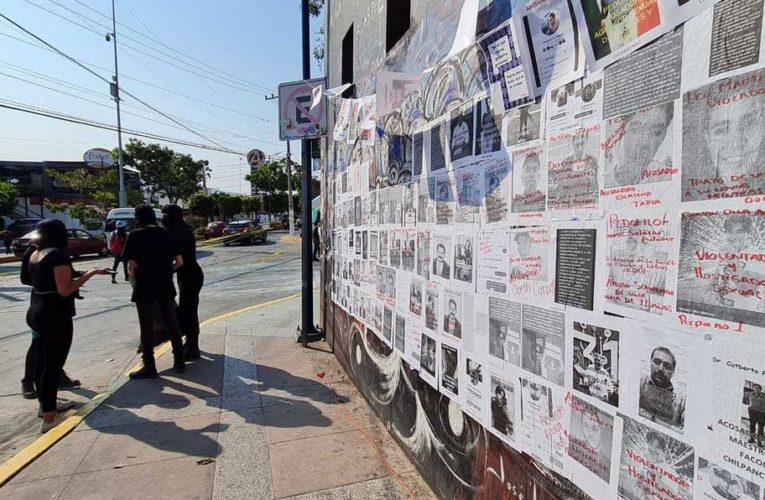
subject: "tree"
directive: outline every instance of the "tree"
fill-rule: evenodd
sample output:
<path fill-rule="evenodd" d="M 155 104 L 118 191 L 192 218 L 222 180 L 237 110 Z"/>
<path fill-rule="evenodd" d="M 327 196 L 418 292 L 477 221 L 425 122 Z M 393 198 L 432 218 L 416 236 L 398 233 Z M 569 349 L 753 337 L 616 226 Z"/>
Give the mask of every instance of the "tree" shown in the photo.
<path fill-rule="evenodd" d="M 215 216 L 218 212 L 218 207 L 215 199 L 211 196 L 201 193 L 195 193 L 189 200 L 189 207 L 192 213 L 197 216 L 203 217 L 208 219 Z"/>
<path fill-rule="evenodd" d="M 175 152 L 170 148 L 156 144 L 148 144 L 135 138 L 131 138 L 125 148 L 123 156 L 125 164 L 138 169 L 143 180 L 155 188 L 158 193 L 168 198 L 171 203 L 177 203 L 182 199 L 187 199 L 200 190 L 200 185 L 208 171 L 208 160 L 194 160 L 192 156 Z"/>
<path fill-rule="evenodd" d="M 279 210 L 275 205 L 278 193 L 284 194 L 283 200 L 287 200 L 286 194 L 287 188 L 287 162 L 284 160 L 267 162 L 246 176 L 246 179 L 258 190 L 267 194 L 263 196 L 263 207 L 270 212 L 276 212 L 287 211 L 287 209 Z M 300 180 L 300 167 L 293 163 L 292 166 L 292 184 L 293 190 L 299 190 Z"/>
<path fill-rule="evenodd" d="M 12 214 L 16 204 L 19 193 L 16 187 L 11 183 L 3 181 L 0 181 L 0 215 L 8 215 Z"/>
<path fill-rule="evenodd" d="M 241 196 L 242 204 L 242 211 L 251 214 L 257 214 L 262 207 L 262 199 L 258 196 Z"/>
<path fill-rule="evenodd" d="M 117 171 L 113 169 L 109 170 L 99 170 L 82 168 L 68 171 L 58 171 L 51 169 L 47 173 L 57 182 L 68 186 L 72 189 L 77 192 L 79 196 L 78 205 L 83 205 L 83 198 L 89 198 L 100 209 L 104 210 L 116 206 L 117 198 L 116 194 L 117 186 Z M 69 212 L 73 217 L 80 218 L 75 216 L 70 208 Z"/>
<path fill-rule="evenodd" d="M 234 215 L 242 211 L 242 199 L 238 196 L 234 196 L 224 193 L 215 193 L 213 197 L 217 205 L 220 216 L 225 219 L 229 219 Z"/>

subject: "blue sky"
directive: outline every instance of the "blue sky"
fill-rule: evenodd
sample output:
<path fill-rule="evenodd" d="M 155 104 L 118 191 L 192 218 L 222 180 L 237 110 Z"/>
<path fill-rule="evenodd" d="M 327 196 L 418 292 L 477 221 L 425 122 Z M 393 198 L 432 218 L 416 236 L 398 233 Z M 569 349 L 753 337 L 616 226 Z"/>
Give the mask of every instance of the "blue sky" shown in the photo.
<path fill-rule="evenodd" d="M 122 88 L 218 143 L 240 152 L 256 147 L 271 155 L 286 152 L 286 144 L 278 141 L 276 103 L 264 101 L 265 93 L 276 92 L 279 83 L 301 78 L 300 0 L 117 0 L 117 20 L 129 28 L 118 25 L 120 79 Z M 102 122 L 116 123 L 116 113 L 107 84 L 59 55 L 17 40 L 35 41 L 0 18 L 0 99 L 20 102 Z M 73 57 L 101 68 L 91 68 L 109 80 L 113 73 L 113 47 L 103 36 L 111 27 L 111 0 L 4 0 L 0 12 Z M 116 148 L 116 132 L 96 129 L 0 108 L 0 160 L 81 160 L 84 151 L 92 147 Z M 177 126 L 123 94 L 122 126 L 197 143 L 211 144 L 200 137 Z M 249 193 L 249 184 L 240 180 L 240 156 L 167 143 L 176 151 L 211 161 L 212 175 L 209 186 L 229 191 Z M 90 100 L 87 101 L 38 86 L 43 85 Z M 312 21 L 312 38 L 316 37 L 321 21 Z M 211 81 L 181 67 L 230 84 Z M 314 61 L 312 75 L 319 76 L 323 74 Z M 299 157 L 299 146 L 294 144 L 293 157 Z M 247 173 L 246 163 L 242 157 L 241 171 Z M 72 24 L 55 13 L 83 26 Z M 124 142 L 131 135 L 123 134 Z"/>

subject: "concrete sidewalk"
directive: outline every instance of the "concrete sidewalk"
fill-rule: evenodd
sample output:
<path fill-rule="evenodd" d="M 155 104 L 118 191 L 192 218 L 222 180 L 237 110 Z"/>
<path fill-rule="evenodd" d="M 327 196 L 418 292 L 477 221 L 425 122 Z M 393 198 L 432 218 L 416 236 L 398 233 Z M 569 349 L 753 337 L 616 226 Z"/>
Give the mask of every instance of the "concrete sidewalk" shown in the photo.
<path fill-rule="evenodd" d="M 223 319 L 205 328 L 201 337 L 203 359 L 190 365 L 181 376 L 171 370 L 172 356 L 166 355 L 158 361 L 161 379 L 129 381 L 86 418 L 85 422 L 0 489 L 0 497 L 18 499 L 154 498 L 171 499 L 263 499 L 284 498 L 317 499 L 434 498 L 412 464 L 352 384 L 322 341 L 306 351 L 296 344 L 292 333 L 301 314 L 299 297 Z"/>

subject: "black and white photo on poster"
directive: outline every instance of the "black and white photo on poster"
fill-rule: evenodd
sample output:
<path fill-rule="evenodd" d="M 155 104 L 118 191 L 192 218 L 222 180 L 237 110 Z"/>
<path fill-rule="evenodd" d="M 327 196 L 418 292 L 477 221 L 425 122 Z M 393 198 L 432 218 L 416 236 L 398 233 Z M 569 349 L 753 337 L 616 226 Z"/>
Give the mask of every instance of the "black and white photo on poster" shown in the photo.
<path fill-rule="evenodd" d="M 400 186 L 402 193 L 402 222 L 405 227 L 414 227 L 417 221 L 416 212 L 416 204 L 418 185 L 417 183 L 411 183 Z"/>
<path fill-rule="evenodd" d="M 460 224 L 476 224 L 480 222 L 480 211 L 482 195 L 482 179 L 480 166 L 475 166 L 471 163 L 455 171 L 454 175 L 455 179 L 457 200 L 454 222 Z"/>
<path fill-rule="evenodd" d="M 395 313 L 395 320 L 394 343 L 395 350 L 399 351 L 399 353 L 403 355 L 405 354 L 406 336 L 406 328 L 407 322 L 406 318 L 403 314 Z"/>
<path fill-rule="evenodd" d="M 409 316 L 410 298 L 410 283 L 414 276 L 407 272 L 397 272 L 396 291 L 396 311 L 405 316 Z"/>
<path fill-rule="evenodd" d="M 368 199 L 369 203 L 369 224 L 373 226 L 377 226 L 380 222 L 378 214 L 379 205 L 378 200 L 378 195 L 379 191 L 375 190 L 372 190 L 369 195 Z"/>
<path fill-rule="evenodd" d="M 699 498 L 713 500 L 760 500 L 761 487 L 754 482 L 745 479 L 735 473 L 735 466 L 720 466 L 699 455 L 694 491 L 694 498 Z"/>
<path fill-rule="evenodd" d="M 425 328 L 436 334 L 438 331 L 440 305 L 440 290 L 438 284 L 433 282 L 426 282 L 424 291 L 425 295 Z"/>
<path fill-rule="evenodd" d="M 361 277 L 362 273 L 361 268 L 362 261 L 359 259 L 354 259 L 352 263 L 352 277 L 353 285 L 357 288 L 361 286 Z"/>
<path fill-rule="evenodd" d="M 535 142 L 543 139 L 544 121 L 541 98 L 538 98 L 535 102 L 516 108 L 505 114 L 503 119 L 504 137 L 505 145 L 510 148 L 522 146 L 528 143 Z"/>
<path fill-rule="evenodd" d="M 475 37 L 479 39 L 493 31 L 512 17 L 514 2 L 510 1 L 496 0 L 478 0 L 478 13 L 477 17 Z"/>
<path fill-rule="evenodd" d="M 578 313 L 573 320 L 569 319 L 567 323 L 568 332 L 567 339 L 571 338 L 572 346 L 571 351 L 572 357 L 572 387 L 577 392 L 608 404 L 616 408 L 619 407 L 620 332 L 611 326 L 621 327 L 620 319 L 597 315 Z M 609 325 L 605 327 L 600 325 Z"/>
<path fill-rule="evenodd" d="M 375 191 L 377 193 L 378 209 L 377 211 L 378 215 L 378 221 L 379 225 L 387 225 L 391 223 L 390 210 L 389 200 L 390 198 L 390 188 L 385 188 Z"/>
<path fill-rule="evenodd" d="M 489 297 L 488 310 L 489 357 L 499 361 L 500 368 L 506 362 L 519 368 L 521 359 L 521 324 L 522 304 L 493 297 Z"/>
<path fill-rule="evenodd" d="M 374 302 L 373 325 L 373 330 L 376 335 L 382 340 L 384 339 L 383 334 L 383 311 L 384 307 L 383 303 L 378 300 Z"/>
<path fill-rule="evenodd" d="M 362 232 L 363 232 L 360 228 L 354 229 L 354 252 L 357 257 L 361 256 L 362 252 Z"/>
<path fill-rule="evenodd" d="M 420 371 L 420 377 L 431 386 L 438 390 L 437 343 L 435 337 L 423 332 L 421 336 Z"/>
<path fill-rule="evenodd" d="M 411 316 L 406 320 L 405 347 L 405 351 L 404 360 L 408 363 L 411 370 L 419 371 L 420 367 L 422 332 L 422 322 L 421 318 L 415 316 Z"/>
<path fill-rule="evenodd" d="M 362 201 L 360 196 L 354 196 L 354 226 L 358 226 L 362 225 Z"/>
<path fill-rule="evenodd" d="M 506 229 L 481 227 L 478 238 L 478 268 L 477 287 L 478 293 L 491 296 L 504 297 L 508 296 L 508 289 L 510 281 L 509 250 L 509 234 Z"/>
<path fill-rule="evenodd" d="M 478 356 L 463 349 L 460 353 L 463 359 L 462 364 L 464 371 L 463 375 L 464 381 L 463 385 L 464 389 L 463 400 L 464 403 L 463 410 L 477 421 L 482 422 L 486 421 L 485 416 L 485 402 L 488 389 L 487 378 L 488 374 L 485 373 L 485 367 Z"/>
<path fill-rule="evenodd" d="M 532 378 L 521 377 L 518 382 L 521 388 L 520 413 L 520 443 L 524 452 L 545 465 L 559 472 L 563 472 L 566 464 L 566 453 L 569 443 L 566 425 L 569 421 L 568 415 L 569 409 L 560 392 Z"/>
<path fill-rule="evenodd" d="M 417 224 L 431 224 L 435 223 L 436 217 L 436 183 L 434 177 L 423 177 L 419 180 L 418 187 Z"/>
<path fill-rule="evenodd" d="M 763 9 L 763 0 L 723 0 L 716 4 L 713 10 L 713 18 L 711 30 L 711 45 L 709 59 L 709 78 L 756 64 L 760 61 L 762 37 Z"/>
<path fill-rule="evenodd" d="M 402 265 L 402 237 L 403 231 L 400 229 L 393 229 L 389 231 L 389 262 L 390 266 L 401 271 Z"/>
<path fill-rule="evenodd" d="M 765 68 L 722 80 L 684 93 L 683 104 L 682 173 L 682 201 L 689 201 L 748 197 L 765 194 Z"/>
<path fill-rule="evenodd" d="M 431 240 L 431 229 L 421 229 L 416 232 L 417 246 L 416 254 L 417 258 L 416 274 L 429 281 L 431 270 L 431 252 L 430 248 Z"/>
<path fill-rule="evenodd" d="M 432 280 L 448 283 L 452 275 L 451 263 L 452 249 L 452 239 L 449 231 L 433 231 L 431 247 L 433 253 L 432 258 Z"/>
<path fill-rule="evenodd" d="M 395 269 L 390 268 L 386 268 L 385 273 L 385 298 L 386 304 L 392 307 L 395 307 L 396 301 L 396 273 Z"/>
<path fill-rule="evenodd" d="M 366 229 L 361 231 L 362 241 L 362 259 L 366 261 L 369 257 L 369 233 Z"/>
<path fill-rule="evenodd" d="M 570 416 L 568 450 L 568 456 L 606 483 L 610 482 L 613 444 L 614 440 L 614 417 L 582 399 L 569 393 L 567 400 L 570 407 Z"/>
<path fill-rule="evenodd" d="M 515 404 L 516 393 L 515 392 L 515 385 L 500 372 L 490 371 L 490 403 L 489 407 L 490 411 L 490 424 L 489 429 L 496 435 L 505 442 L 512 445 L 516 445 L 516 427 Z"/>
<path fill-rule="evenodd" d="M 454 188 L 452 180 L 449 175 L 441 175 L 436 178 L 436 223 L 439 225 L 449 225 L 453 224 L 454 220 L 455 203 Z"/>
<path fill-rule="evenodd" d="M 611 188 L 667 181 L 679 173 L 679 168 L 675 166 L 672 158 L 673 144 L 674 100 L 638 111 L 606 120 L 605 131 L 605 138 L 602 144 L 605 159 L 603 171 L 604 181 L 602 185 L 606 188 Z"/>
<path fill-rule="evenodd" d="M 417 277 L 413 277 L 410 281 L 409 311 L 412 315 L 419 317 L 422 315 L 423 299 L 424 279 Z"/>
<path fill-rule="evenodd" d="M 396 225 L 402 225 L 403 215 L 403 200 L 405 188 L 401 185 L 396 185 L 389 188 L 389 218 L 388 223 Z"/>
<path fill-rule="evenodd" d="M 547 195 L 547 166 L 543 146 L 538 146 L 520 149 L 514 152 L 512 158 L 513 170 L 512 195 L 511 210 L 513 214 L 524 214 L 517 217 L 521 220 L 541 221 L 545 210 Z"/>
<path fill-rule="evenodd" d="M 457 341 L 461 340 L 463 336 L 463 300 L 462 293 L 454 290 L 443 289 L 443 308 L 444 314 L 442 320 L 442 333 L 453 338 Z"/>
<path fill-rule="evenodd" d="M 719 208 L 681 213 L 681 235 L 678 285 L 677 312 L 708 318 L 731 324 L 718 327 L 741 332 L 765 327 L 765 239 L 765 212 L 753 204 L 738 203 L 715 206 Z"/>
<path fill-rule="evenodd" d="M 416 261 L 417 229 L 406 229 L 402 231 L 402 236 L 401 259 L 402 270 L 414 274 Z"/>
<path fill-rule="evenodd" d="M 428 173 L 435 173 L 446 170 L 446 136 L 447 123 L 441 122 L 433 126 L 430 130 L 428 136 L 429 147 L 426 151 L 430 152 L 426 157 L 428 161 Z"/>
<path fill-rule="evenodd" d="M 562 386 L 564 382 L 564 359 L 565 317 L 563 312 L 523 303 L 522 310 L 522 333 L 521 337 L 522 359 L 522 368 L 553 383 Z"/>
<path fill-rule="evenodd" d="M 572 218 L 578 209 L 586 213 L 594 212 L 598 207 L 599 195 L 599 166 L 598 157 L 600 150 L 600 123 L 578 128 L 548 136 L 547 147 L 548 180 L 547 185 L 547 210 L 562 212 L 558 216 Z"/>
<path fill-rule="evenodd" d="M 377 230 L 369 230 L 369 258 L 375 261 L 378 259 L 379 245 L 379 234 Z"/>
<path fill-rule="evenodd" d="M 603 82 L 601 73 L 594 73 L 585 78 L 581 78 L 554 89 L 550 92 L 546 105 L 546 133 L 552 136 L 588 125 L 599 123 L 601 119 L 603 102 Z"/>
<path fill-rule="evenodd" d="M 475 130 L 474 126 L 475 114 L 475 108 L 472 102 L 452 111 L 449 126 L 450 133 L 449 140 L 450 156 L 452 163 L 462 159 L 473 155 L 474 136 Z"/>
<path fill-rule="evenodd" d="M 585 65 L 583 48 L 578 34 L 579 29 L 569 0 L 549 0 L 542 2 L 524 2 L 516 4 L 513 14 L 515 32 L 519 38 L 523 63 L 530 89 L 534 96 L 540 96 L 547 88 L 556 86 L 583 76 Z"/>
<path fill-rule="evenodd" d="M 389 235 L 388 231 L 384 230 L 380 230 L 379 235 L 379 263 L 382 265 L 389 265 L 390 263 L 388 258 L 389 256 Z"/>
<path fill-rule="evenodd" d="M 555 231 L 555 290 L 554 301 L 559 304 L 592 311 L 595 307 L 596 285 L 596 272 L 601 267 L 595 265 L 598 257 L 597 223 L 583 225 L 581 221 L 554 227 L 551 231 Z M 603 305 L 597 301 L 598 309 Z"/>
<path fill-rule="evenodd" d="M 370 205 L 370 197 L 367 195 L 361 197 L 361 226 L 368 226 L 370 223 L 370 212 L 371 214 Z"/>
<path fill-rule="evenodd" d="M 393 338 L 394 321 L 393 317 L 394 313 L 392 309 L 386 306 L 385 306 L 383 310 L 383 336 L 388 346 L 392 346 Z"/>
<path fill-rule="evenodd" d="M 551 248 L 555 243 L 548 226 L 540 226 L 534 228 L 516 229 L 509 231 L 510 297 L 525 302 L 533 303 L 538 305 L 551 304 L 554 297 L 555 286 L 554 279 L 550 263 L 551 255 Z"/>
<path fill-rule="evenodd" d="M 502 147 L 501 134 L 501 116 L 496 116 L 493 112 L 489 99 L 482 99 L 476 103 L 476 122 L 475 145 L 475 155 L 483 155 L 493 153 L 500 151 Z"/>
<path fill-rule="evenodd" d="M 424 151 L 424 136 L 423 132 L 418 132 L 413 135 L 412 141 L 413 147 L 412 174 L 412 178 L 417 179 L 423 174 Z"/>
<path fill-rule="evenodd" d="M 673 310 L 673 301 L 677 294 L 671 273 L 677 266 L 676 256 L 678 237 L 676 218 L 665 210 L 644 209 L 617 213 L 610 212 L 606 213 L 606 229 L 605 238 L 606 252 L 605 267 L 607 274 L 604 296 L 606 307 L 610 312 L 636 317 L 636 310 L 649 315 L 669 315 Z"/>
<path fill-rule="evenodd" d="M 690 376 L 692 355 L 689 334 L 677 333 L 668 338 L 667 333 L 645 328 L 643 332 L 639 354 L 640 377 L 638 413 L 641 417 L 680 434 L 684 433 L 687 395 Z"/>
<path fill-rule="evenodd" d="M 440 375 L 442 392 L 449 397 L 455 399 L 459 399 L 459 378 L 460 374 L 459 365 L 459 351 L 457 347 L 443 341 L 440 345 L 440 352 L 441 356 L 440 365 L 441 371 Z"/>
<path fill-rule="evenodd" d="M 475 290 L 475 233 L 466 231 L 456 233 L 452 241 L 454 246 L 453 253 L 454 261 L 453 272 L 453 283 L 455 286 L 473 291 Z"/>
<path fill-rule="evenodd" d="M 695 457 L 694 447 L 622 414 L 623 421 L 621 458 L 620 463 L 618 492 L 621 497 L 630 500 L 660 499 L 670 498 L 681 500 L 691 500 L 693 496 L 693 488 Z"/>
<path fill-rule="evenodd" d="M 498 153 L 484 158 L 478 165 L 483 172 L 483 180 L 484 194 L 482 198 L 484 207 L 482 221 L 485 224 L 500 223 L 507 221 L 508 215 L 508 199 L 510 190 L 512 166 L 506 153 Z"/>
<path fill-rule="evenodd" d="M 761 458 L 765 450 L 765 372 L 761 369 L 765 350 L 761 344 L 754 344 L 742 337 L 716 336 L 712 341 L 705 343 L 701 370 L 703 374 L 700 384 L 704 389 L 704 414 L 688 420 L 690 434 L 696 438 L 698 453 L 714 463 L 721 464 L 747 481 L 753 481 L 762 486 L 765 478 L 765 465 Z"/>

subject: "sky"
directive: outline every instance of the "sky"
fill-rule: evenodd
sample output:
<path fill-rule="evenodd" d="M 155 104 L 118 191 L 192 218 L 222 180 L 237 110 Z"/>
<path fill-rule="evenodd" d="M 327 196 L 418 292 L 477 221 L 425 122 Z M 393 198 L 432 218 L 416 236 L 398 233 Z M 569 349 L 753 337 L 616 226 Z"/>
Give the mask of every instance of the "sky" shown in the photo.
<path fill-rule="evenodd" d="M 265 96 L 277 92 L 278 84 L 302 78 L 300 0 L 116 0 L 119 73 L 122 96 L 122 127 L 213 147 L 213 142 L 242 154 L 255 147 L 270 155 L 286 153 L 286 143 L 278 141 L 278 101 L 265 101 Z M 39 107 L 103 123 L 116 124 L 115 103 L 110 99 L 108 84 L 60 55 L 39 47 L 39 43 L 0 17 L 0 103 Z M 105 40 L 105 34 L 111 31 L 111 0 L 3 0 L 1 13 L 110 81 L 114 66 L 113 45 Z M 118 133 L 0 108 L 0 160 L 44 161 L 81 161 L 85 151 L 93 147 L 116 148 Z M 209 161 L 212 172 L 207 186 L 230 192 L 250 194 L 250 186 L 242 177 L 249 171 L 244 156 L 147 139 L 170 147 L 176 151 Z M 126 91 L 183 124 L 176 124 L 125 94 Z M 311 21 L 312 44 L 322 23 L 324 18 Z M 323 76 L 323 72 L 313 60 L 312 76 Z M 294 143 L 293 158 L 299 158 L 300 148 Z M 132 135 L 123 133 L 123 143 Z"/>

